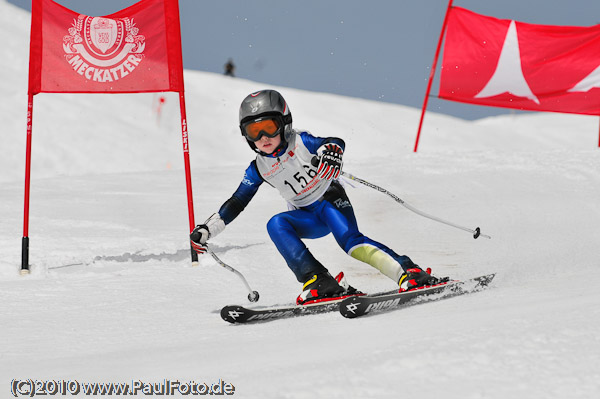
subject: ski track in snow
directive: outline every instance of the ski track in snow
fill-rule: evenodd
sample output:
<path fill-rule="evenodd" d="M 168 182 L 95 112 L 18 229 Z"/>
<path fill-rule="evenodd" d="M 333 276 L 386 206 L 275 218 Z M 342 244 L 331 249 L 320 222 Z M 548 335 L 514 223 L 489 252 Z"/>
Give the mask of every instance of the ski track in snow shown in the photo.
<path fill-rule="evenodd" d="M 1 43 L 0 154 L 0 334 L 0 396 L 8 398 L 12 378 L 65 379 L 94 382 L 161 381 L 166 378 L 211 383 L 222 379 L 234 385 L 238 398 L 390 398 L 405 394 L 423 398 L 592 398 L 600 389 L 599 293 L 594 283 L 600 276 L 597 246 L 600 241 L 600 167 L 596 117 L 552 114 L 508 115 L 470 122 L 428 112 L 418 155 L 411 152 L 420 111 L 401 106 L 278 87 L 289 102 L 297 128 L 308 128 L 313 134 L 339 136 L 346 139 L 345 170 L 393 192 L 418 209 L 493 236 L 475 240 L 467 233 L 420 217 L 381 194 L 354 182 L 346 185 L 362 231 L 438 274 L 461 279 L 494 272 L 498 275 L 487 291 L 353 320 L 332 313 L 244 326 L 228 325 L 217 314 L 225 304 L 248 304 L 243 282 L 206 255 L 192 268 L 187 238 L 188 222 L 177 96 L 169 92 L 160 119 L 154 112 L 155 95 L 39 95 L 35 98 L 30 229 L 31 276 L 19 276 L 23 219 L 23 187 L 29 14 L 0 0 L 0 30 L 7 39 Z M 252 155 L 236 127 L 238 104 L 245 95 L 267 85 L 206 73 L 185 71 L 196 223 L 202 222 L 234 192 Z M 261 296 L 258 306 L 292 302 L 301 289 L 270 241 L 265 226 L 270 216 L 287 208 L 276 192 L 265 185 L 244 212 L 212 244 L 219 258 L 242 272 Z M 394 284 L 375 270 L 343 254 L 331 236 L 307 243 L 314 254 L 334 273 L 343 270 L 352 285 L 366 291 L 390 290 Z"/>

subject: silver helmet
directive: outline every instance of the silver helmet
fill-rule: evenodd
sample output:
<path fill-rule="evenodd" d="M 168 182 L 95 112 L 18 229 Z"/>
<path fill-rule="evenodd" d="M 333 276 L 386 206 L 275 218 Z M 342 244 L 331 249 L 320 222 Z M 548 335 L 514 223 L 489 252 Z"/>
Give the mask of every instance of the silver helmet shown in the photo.
<path fill-rule="evenodd" d="M 252 121 L 267 117 L 272 117 L 277 119 L 283 128 L 281 133 L 282 143 L 280 147 L 285 146 L 293 134 L 292 127 L 292 116 L 286 101 L 280 93 L 274 90 L 262 90 L 249 95 L 242 101 L 239 112 L 239 125 L 243 136 L 246 137 L 248 143 L 254 151 L 259 152 L 253 142 L 247 138 L 244 129 L 244 125 Z"/>

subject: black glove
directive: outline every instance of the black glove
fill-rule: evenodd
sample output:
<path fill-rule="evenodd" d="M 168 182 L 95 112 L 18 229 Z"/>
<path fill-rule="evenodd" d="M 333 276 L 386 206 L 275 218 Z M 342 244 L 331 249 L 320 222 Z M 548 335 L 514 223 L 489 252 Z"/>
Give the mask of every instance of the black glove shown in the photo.
<path fill-rule="evenodd" d="M 205 245 L 210 235 L 207 224 L 197 225 L 190 235 L 191 245 L 194 250 L 200 255 L 204 254 L 207 250 L 207 246 Z"/>
<path fill-rule="evenodd" d="M 340 175 L 343 163 L 342 158 L 343 152 L 342 148 L 338 145 L 334 143 L 329 143 L 324 145 L 324 149 L 321 156 L 319 165 L 317 173 L 318 173 L 320 178 L 323 178 L 328 180 L 332 179 L 337 179 Z"/>

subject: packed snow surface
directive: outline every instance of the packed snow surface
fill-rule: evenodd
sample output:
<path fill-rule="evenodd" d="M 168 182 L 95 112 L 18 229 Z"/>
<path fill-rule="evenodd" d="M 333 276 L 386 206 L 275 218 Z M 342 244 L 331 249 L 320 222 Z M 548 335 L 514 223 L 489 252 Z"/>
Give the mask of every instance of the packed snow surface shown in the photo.
<path fill-rule="evenodd" d="M 29 14 L 0 0 L 0 127 L 0 397 L 11 397 L 12 381 L 28 379 L 88 382 L 183 381 L 212 384 L 221 380 L 235 387 L 233 397 L 246 398 L 537 398 L 592 398 L 600 391 L 600 292 L 597 287 L 600 276 L 600 155 L 597 117 L 554 114 L 505 115 L 471 122 L 429 112 L 426 117 L 418 154 L 412 152 L 420 110 L 407 107 L 280 87 L 294 115 L 294 126 L 320 136 L 339 136 L 347 142 L 344 170 L 389 190 L 417 209 L 492 236 L 475 240 L 468 233 L 414 214 L 384 195 L 355 183 L 346 186 L 362 231 L 438 274 L 461 279 L 494 272 L 498 274 L 487 291 L 352 320 L 333 313 L 241 326 L 228 325 L 217 313 L 224 304 L 249 304 L 242 280 L 205 255 L 192 267 L 187 236 L 189 228 L 178 97 L 173 93 L 129 95 L 36 95 L 34 103 L 31 203 L 29 230 L 31 275 L 20 276 L 24 195 L 26 104 Z M 253 155 L 236 127 L 238 105 L 247 94 L 270 85 L 187 70 L 185 76 L 195 214 L 197 224 L 205 220 L 235 191 Z M 219 258 L 242 272 L 261 297 L 256 306 L 291 303 L 302 289 L 269 239 L 265 226 L 271 215 L 287 209 L 277 192 L 265 184 L 245 211 L 211 242 Z M 344 271 L 350 283 L 365 292 L 392 289 L 394 283 L 372 268 L 349 257 L 329 237 L 306 242 L 310 249 L 333 273 Z"/>

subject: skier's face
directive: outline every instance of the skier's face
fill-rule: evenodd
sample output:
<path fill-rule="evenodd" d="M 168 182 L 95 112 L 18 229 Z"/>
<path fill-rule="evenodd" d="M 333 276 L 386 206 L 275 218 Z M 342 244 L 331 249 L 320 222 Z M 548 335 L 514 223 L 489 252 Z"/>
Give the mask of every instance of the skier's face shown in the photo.
<path fill-rule="evenodd" d="M 261 151 L 267 154 L 273 153 L 276 148 L 281 144 L 281 133 L 275 137 L 271 138 L 263 135 L 259 140 L 255 142 L 256 147 Z"/>

